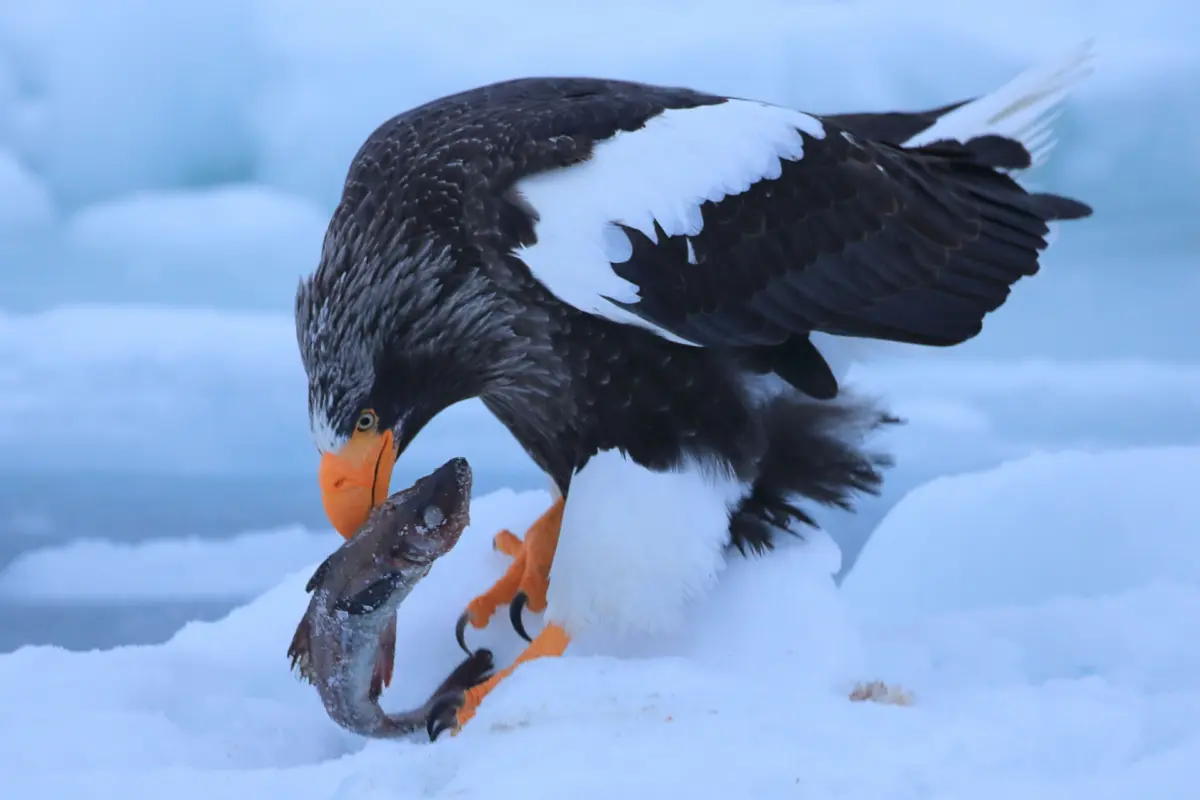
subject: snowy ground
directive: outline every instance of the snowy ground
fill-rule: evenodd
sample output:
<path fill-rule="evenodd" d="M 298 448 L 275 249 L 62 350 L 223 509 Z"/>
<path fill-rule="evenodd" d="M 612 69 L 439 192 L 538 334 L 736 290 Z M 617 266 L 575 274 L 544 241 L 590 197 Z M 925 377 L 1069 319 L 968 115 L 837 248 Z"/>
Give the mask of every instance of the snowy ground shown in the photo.
<path fill-rule="evenodd" d="M 694 605 L 682 631 L 661 641 L 618 644 L 583 641 L 567 658 L 526 667 L 494 693 L 462 735 L 433 744 L 365 742 L 336 728 L 325 716 L 314 691 L 290 675 L 283 652 L 304 606 L 308 567 L 219 622 L 189 625 L 165 645 L 80 654 L 33 647 L 0 658 L 0 765 L 6 796 L 36 798 L 401 798 L 813 797 L 1092 800 L 1193 800 L 1200 790 L 1193 764 L 1200 755 L 1200 548 L 1193 534 L 1200 501 L 1185 480 L 1200 471 L 1200 448 L 1166 447 L 1032 456 L 988 471 L 934 481 L 910 495 L 889 515 L 841 591 L 832 586 L 838 550 L 820 534 L 757 562 L 731 561 L 713 594 Z M 420 698 L 457 657 L 452 622 L 469 596 L 504 566 L 487 545 L 492 530 L 529 523 L 547 500 L 544 494 L 501 492 L 475 501 L 472 528 L 402 607 L 396 685 L 384 695 L 385 707 L 402 707 Z M 850 703 L 844 695 L 863 678 L 893 681 L 916 695 L 911 707 Z M 516 636 L 499 623 L 475 638 L 508 659 L 516 652 Z"/>

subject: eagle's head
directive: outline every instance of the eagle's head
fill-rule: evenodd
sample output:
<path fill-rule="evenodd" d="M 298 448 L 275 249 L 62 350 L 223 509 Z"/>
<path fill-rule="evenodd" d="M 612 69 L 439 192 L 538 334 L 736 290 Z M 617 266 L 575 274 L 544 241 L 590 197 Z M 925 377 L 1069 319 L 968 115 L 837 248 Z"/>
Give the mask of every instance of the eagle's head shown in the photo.
<path fill-rule="evenodd" d="M 365 522 L 372 508 L 386 499 L 394 461 L 426 424 L 444 408 L 483 393 L 497 366 L 499 348 L 510 336 L 503 312 L 507 305 L 481 269 L 457 264 L 449 249 L 424 242 L 406 241 L 394 231 L 382 238 L 336 215 L 327 234 L 317 270 L 298 287 L 295 308 L 297 340 L 308 383 L 308 403 L 311 431 L 322 456 L 318 472 L 324 507 L 334 528 L 348 538 Z"/>

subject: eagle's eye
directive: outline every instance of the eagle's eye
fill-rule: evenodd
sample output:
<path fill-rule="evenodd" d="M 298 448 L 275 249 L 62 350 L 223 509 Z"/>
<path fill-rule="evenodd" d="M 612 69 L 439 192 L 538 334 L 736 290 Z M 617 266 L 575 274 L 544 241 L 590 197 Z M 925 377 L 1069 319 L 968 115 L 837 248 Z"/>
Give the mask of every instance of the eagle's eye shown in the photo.
<path fill-rule="evenodd" d="M 378 422 L 377 416 L 373 410 L 367 409 L 360 412 L 355 425 L 356 430 L 362 432 L 367 432 L 376 429 Z"/>

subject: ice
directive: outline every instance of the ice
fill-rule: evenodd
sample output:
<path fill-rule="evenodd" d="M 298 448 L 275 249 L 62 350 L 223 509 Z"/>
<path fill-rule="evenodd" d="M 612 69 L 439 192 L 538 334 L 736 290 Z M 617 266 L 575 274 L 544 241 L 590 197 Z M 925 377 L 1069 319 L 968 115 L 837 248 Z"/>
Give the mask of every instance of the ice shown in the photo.
<path fill-rule="evenodd" d="M 207 0 L 166 5 L 150 0 L 127 0 L 101 5 L 84 0 L 52 0 L 32 6 L 9 4 L 0 9 L 0 58 L 14 85 L 3 113 L 5 138 L 42 175 L 65 207 L 73 209 L 134 190 L 208 184 L 248 177 L 253 172 L 255 143 L 248 116 L 254 101 L 256 80 L 264 67 L 258 45 L 263 20 L 256 19 L 254 4 Z"/>
<path fill-rule="evenodd" d="M 943 477 L 927 483 L 904 498 L 877 529 L 842 586 L 848 602 L 887 614 L 888 621 L 901 622 L 941 612 L 1015 605 L 1028 606 L 1067 596 L 1094 597 L 1134 590 L 1158 580 L 1200 585 L 1200 540 L 1192 534 L 1200 514 L 1200 495 L 1187 491 L 1177 477 L 1200 474 L 1200 446 L 1168 448 L 1136 448 L 1117 451 L 1040 453 L 984 471 Z M 1046 525 L 1047 518 L 1067 522 L 1059 527 Z"/>
<path fill-rule="evenodd" d="M 40 314 L 0 315 L 0 468 L 40 471 L 85 470 L 183 475 L 298 474 L 315 476 L 317 458 L 308 427 L 306 384 L 295 340 L 294 322 L 287 316 L 147 306 L 62 306 Z M 482 477 L 505 476 L 507 484 L 523 475 L 537 482 L 539 473 L 514 441 L 477 400 L 449 408 L 418 437 L 394 475 L 397 489 L 456 454 L 470 458 Z"/>
<path fill-rule="evenodd" d="M 11 152 L 0 150 L 0 230 L 7 234 L 24 232 L 45 227 L 53 221 L 55 211 L 50 193 L 37 177 Z"/>
<path fill-rule="evenodd" d="M 1200 787 L 1193 767 L 1200 748 L 1200 581 L 1189 523 L 1197 512 L 1186 496 L 1200 448 L 1148 448 L 1036 456 L 924 487 L 890 516 L 842 592 L 832 585 L 837 553 L 820 533 L 756 562 L 734 558 L 711 594 L 696 602 L 682 634 L 641 648 L 613 643 L 572 649 L 561 659 L 527 665 L 492 693 L 461 735 L 436 742 L 366 742 L 338 729 L 324 714 L 315 691 L 288 674 L 284 652 L 306 602 L 303 585 L 316 561 L 218 622 L 190 624 L 166 644 L 73 654 L 53 648 L 28 648 L 0 657 L 0 772 L 12 797 L 176 798 L 281 796 L 346 800 L 421 797 L 791 797 L 1115 800 L 1133 797 L 1190 800 Z M 500 492 L 474 501 L 471 526 L 455 550 L 438 562 L 402 607 L 395 683 L 382 697 L 385 708 L 401 708 L 421 698 L 459 658 L 451 629 L 463 602 L 502 571 L 506 559 L 490 549 L 490 536 L 501 525 L 522 531 L 549 500 L 544 492 Z M 922 610 L 896 587 L 956 571 L 990 587 L 985 597 L 949 590 L 937 608 Z M 911 706 L 852 703 L 845 696 L 855 681 L 892 681 L 913 694 Z M 961 530 L 955 522 L 999 511 L 1023 521 L 1002 539 L 1014 556 L 995 564 L 992 529 Z M 471 638 L 510 660 L 521 644 L 502 619 Z M 1110 514 L 1083 514 L 1067 497 L 1105 496 Z M 1063 579 L 1036 567 L 1057 560 Z M 881 613 L 898 604 L 906 621 Z M 956 542 L 977 539 L 978 553 Z M 1137 556 L 1131 569 L 1117 553 Z"/>
<path fill-rule="evenodd" d="M 332 531 L 313 532 L 294 526 L 271 531 L 249 532 L 222 540 L 166 537 L 132 544 L 80 538 L 65 544 L 26 551 L 0 571 L 0 600 L 19 600 L 29 602 L 95 601 L 218 600 L 247 601 L 275 585 L 286 575 L 322 559 L 342 542 Z"/>
<path fill-rule="evenodd" d="M 306 199 L 258 184 L 228 185 L 210 189 L 146 191 L 90 206 L 74 216 L 66 229 L 66 241 L 75 257 L 101 271 L 125 298 L 158 299 L 178 305 L 236 306 L 242 308 L 272 308 L 295 291 L 300 278 L 315 266 L 328 219 L 321 209 Z"/>

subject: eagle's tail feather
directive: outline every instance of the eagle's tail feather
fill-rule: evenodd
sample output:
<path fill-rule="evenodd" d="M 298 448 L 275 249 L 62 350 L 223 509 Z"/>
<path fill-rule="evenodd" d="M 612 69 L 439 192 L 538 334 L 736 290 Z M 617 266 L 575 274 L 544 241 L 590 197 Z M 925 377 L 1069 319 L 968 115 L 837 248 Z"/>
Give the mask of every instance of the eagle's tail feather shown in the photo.
<path fill-rule="evenodd" d="M 1000 88 L 954 108 L 938 118 L 937 122 L 903 142 L 904 147 L 919 147 L 941 140 L 949 140 L 965 143 L 981 137 L 999 137 L 1019 142 L 1030 155 L 1030 166 L 1038 166 L 1046 161 L 1056 142 L 1052 125 L 1061 113 L 1061 107 L 1077 84 L 1092 73 L 1095 54 L 1094 41 L 1088 40 L 1057 59 L 1033 67 L 1021 73 Z"/>
<path fill-rule="evenodd" d="M 868 401 L 843 398 L 835 402 L 813 401 L 797 394 L 783 393 L 764 401 L 765 431 L 768 445 L 751 492 L 733 513 L 730 524 L 731 545 L 742 552 L 761 553 L 772 548 L 774 538 L 780 530 L 800 535 L 796 525 L 818 526 L 814 519 L 798 504 L 808 500 L 822 505 L 851 509 L 855 494 L 877 494 L 882 481 L 882 470 L 892 464 L 888 456 L 865 449 L 865 437 L 880 427 L 901 422 Z"/>

